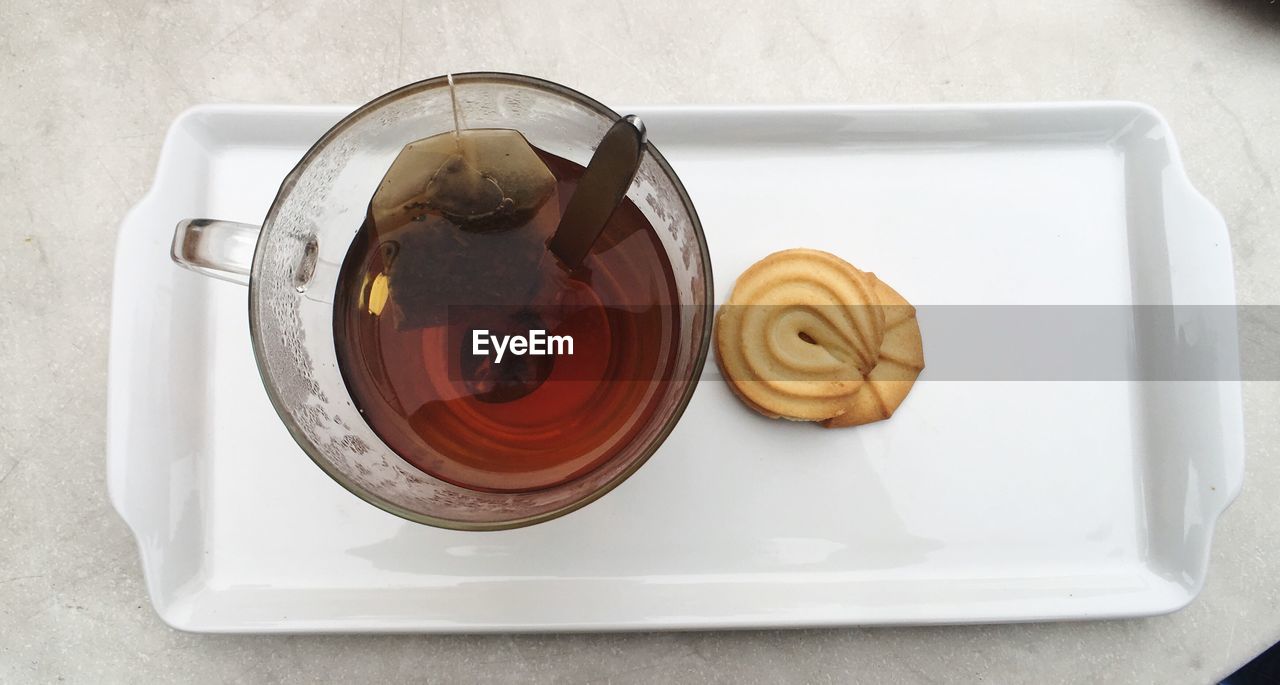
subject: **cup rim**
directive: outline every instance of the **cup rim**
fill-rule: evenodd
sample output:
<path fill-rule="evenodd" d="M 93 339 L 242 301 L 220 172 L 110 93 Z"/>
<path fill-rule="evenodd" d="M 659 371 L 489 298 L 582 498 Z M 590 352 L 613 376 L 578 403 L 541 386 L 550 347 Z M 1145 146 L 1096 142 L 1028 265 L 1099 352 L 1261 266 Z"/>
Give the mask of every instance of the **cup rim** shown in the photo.
<path fill-rule="evenodd" d="M 271 403 L 294 440 L 319 468 L 342 487 L 365 502 L 404 519 L 437 528 L 466 531 L 494 531 L 520 528 L 555 519 L 582 508 L 607 494 L 640 469 L 664 443 L 683 415 L 699 384 L 710 348 L 714 309 L 714 281 L 708 246 L 700 219 L 683 183 L 654 144 L 649 142 L 647 149 L 665 176 L 670 179 L 688 216 L 701 256 L 700 273 L 704 275 L 706 297 L 702 305 L 704 317 L 699 346 L 690 375 L 681 391 L 672 414 L 641 454 L 611 479 L 582 498 L 543 513 L 499 522 L 460 521 L 419 513 L 396 504 L 353 482 L 330 464 L 306 436 L 287 409 L 282 398 L 273 385 L 264 360 L 266 353 L 257 327 L 259 271 L 263 268 L 262 239 L 255 246 L 249 281 L 248 313 L 250 336 L 256 365 Z M 273 224 L 283 199 L 312 160 L 339 134 L 378 108 L 418 92 L 447 86 L 449 75 L 443 75 L 410 83 L 383 94 L 358 107 L 327 130 L 307 151 L 283 179 L 262 224 L 264 233 Z M 451 74 L 456 86 L 470 82 L 507 83 L 544 90 L 577 102 L 615 122 L 622 116 L 598 101 L 574 89 L 537 77 L 505 72 L 464 72 Z"/>

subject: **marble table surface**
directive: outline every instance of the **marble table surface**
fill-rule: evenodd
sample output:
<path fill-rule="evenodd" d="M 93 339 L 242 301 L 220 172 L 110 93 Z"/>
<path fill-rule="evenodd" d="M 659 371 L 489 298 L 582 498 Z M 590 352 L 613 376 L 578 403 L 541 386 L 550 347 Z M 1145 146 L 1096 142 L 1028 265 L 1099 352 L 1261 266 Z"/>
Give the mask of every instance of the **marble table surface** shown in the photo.
<path fill-rule="evenodd" d="M 284 681 L 350 678 L 440 681 L 786 681 L 1207 682 L 1217 680 L 1280 638 L 1280 382 L 1245 383 L 1247 470 L 1244 490 L 1216 530 L 1208 586 L 1193 605 L 1172 615 L 1140 620 L 996 626 L 662 634 L 473 636 L 203 636 L 173 632 L 154 615 L 146 596 L 133 539 L 107 502 L 104 484 L 105 375 L 112 256 L 119 220 L 149 186 L 166 126 L 185 107 L 206 102 L 359 103 L 405 82 L 450 71 L 499 70 L 543 75 L 614 103 L 889 103 L 1130 98 L 1154 105 L 1170 120 L 1193 182 L 1226 216 L 1231 233 L 1240 303 L 1280 304 L 1280 6 L 1268 0 L 1144 0 L 1031 3 L 1018 0 L 822 2 L 747 0 L 719 4 L 664 0 L 655 3 L 317 0 L 73 0 L 61 3 L 3 0 L 0 9 L 0 300 L 0 681 L 114 681 L 163 679 Z"/>

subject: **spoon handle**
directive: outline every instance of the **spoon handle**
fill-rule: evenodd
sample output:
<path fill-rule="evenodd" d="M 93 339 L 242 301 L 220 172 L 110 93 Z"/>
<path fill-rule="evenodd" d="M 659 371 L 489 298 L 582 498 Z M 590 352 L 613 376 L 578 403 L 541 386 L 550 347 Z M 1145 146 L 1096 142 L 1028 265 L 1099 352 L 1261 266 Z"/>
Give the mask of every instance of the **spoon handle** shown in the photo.
<path fill-rule="evenodd" d="M 616 121 L 599 143 L 548 245 L 551 252 L 570 270 L 578 269 L 603 230 L 616 207 L 622 202 L 638 168 L 644 150 L 646 135 L 644 124 L 635 115 L 628 115 Z"/>

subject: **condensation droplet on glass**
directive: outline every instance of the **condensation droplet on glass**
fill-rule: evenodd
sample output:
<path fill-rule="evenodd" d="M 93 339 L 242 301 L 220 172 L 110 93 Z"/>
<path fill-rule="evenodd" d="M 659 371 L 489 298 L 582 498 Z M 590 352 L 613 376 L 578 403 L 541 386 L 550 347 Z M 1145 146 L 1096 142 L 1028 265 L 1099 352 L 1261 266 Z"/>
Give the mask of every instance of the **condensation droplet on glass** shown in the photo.
<path fill-rule="evenodd" d="M 305 292 L 313 276 L 318 258 L 318 242 L 316 237 L 313 233 L 308 239 L 304 247 L 301 259 L 294 273 L 293 284 L 296 291 L 300 293 Z"/>

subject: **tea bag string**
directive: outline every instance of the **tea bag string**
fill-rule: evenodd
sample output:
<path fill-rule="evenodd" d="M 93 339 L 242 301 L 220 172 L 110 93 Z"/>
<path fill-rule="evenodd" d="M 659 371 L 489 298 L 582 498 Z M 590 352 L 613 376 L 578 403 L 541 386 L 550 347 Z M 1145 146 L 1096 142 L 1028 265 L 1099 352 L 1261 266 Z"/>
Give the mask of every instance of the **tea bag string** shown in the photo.
<path fill-rule="evenodd" d="M 458 100 L 454 79 L 452 73 L 447 73 L 446 76 L 451 103 L 454 126 L 454 139 L 459 153 L 467 163 L 471 163 L 475 160 L 468 159 L 466 148 L 462 144 L 461 133 L 466 127 L 464 114 Z"/>

